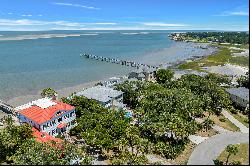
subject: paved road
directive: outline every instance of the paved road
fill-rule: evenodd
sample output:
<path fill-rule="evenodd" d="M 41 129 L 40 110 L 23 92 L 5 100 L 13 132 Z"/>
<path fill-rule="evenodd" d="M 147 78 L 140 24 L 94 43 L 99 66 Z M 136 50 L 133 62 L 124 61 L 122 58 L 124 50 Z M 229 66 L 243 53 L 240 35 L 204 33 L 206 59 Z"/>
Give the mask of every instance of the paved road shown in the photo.
<path fill-rule="evenodd" d="M 239 128 L 242 133 L 249 133 L 249 128 L 248 128 L 236 119 L 230 114 L 225 110 L 224 111 L 223 109 L 222 114 L 234 124 Z"/>
<path fill-rule="evenodd" d="M 221 152 L 225 149 L 227 145 L 231 144 L 244 143 L 249 143 L 249 135 L 248 133 L 232 132 L 226 132 L 211 137 L 203 142 L 197 146 L 191 155 L 188 162 L 188 165 L 214 165 L 213 160 L 217 158 Z"/>

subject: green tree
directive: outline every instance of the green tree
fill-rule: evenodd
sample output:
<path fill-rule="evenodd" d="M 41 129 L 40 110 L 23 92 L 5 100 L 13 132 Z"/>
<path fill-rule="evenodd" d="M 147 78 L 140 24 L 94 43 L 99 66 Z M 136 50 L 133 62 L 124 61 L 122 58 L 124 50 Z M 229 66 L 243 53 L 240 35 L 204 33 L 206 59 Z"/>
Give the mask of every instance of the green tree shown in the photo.
<path fill-rule="evenodd" d="M 117 141 L 123 137 L 125 133 L 125 130 L 129 124 L 130 120 L 125 118 L 125 114 L 124 111 L 119 111 L 107 109 L 103 107 L 99 104 L 92 100 L 89 100 L 84 97 L 80 97 L 74 96 L 71 100 L 67 99 L 68 100 L 64 99 L 64 101 L 76 107 L 76 111 L 78 115 L 77 119 L 78 125 L 72 129 L 71 128 L 70 134 L 76 136 L 85 140 L 88 145 L 95 147 L 103 151 L 103 150 L 108 151 L 116 147 Z"/>
<path fill-rule="evenodd" d="M 179 80 L 173 83 L 173 87 L 180 88 L 184 88 L 184 87 L 191 90 L 191 92 L 198 96 L 202 99 L 206 99 L 203 102 L 207 108 L 202 107 L 204 108 L 202 109 L 208 110 L 210 109 L 215 113 L 219 115 L 223 107 L 226 108 L 230 106 L 231 102 L 229 96 L 225 91 L 226 90 L 215 83 L 211 81 L 196 75 L 192 74 L 188 75 L 186 75 L 182 76 Z"/>
<path fill-rule="evenodd" d="M 226 159 L 226 165 L 228 165 L 228 162 L 231 155 L 236 155 L 238 152 L 238 147 L 235 145 L 228 145 L 226 148 L 226 153 L 227 151 L 228 155 Z"/>
<path fill-rule="evenodd" d="M 241 76 L 237 79 L 237 83 L 238 83 L 240 87 L 244 87 L 249 89 L 249 72 L 247 72 L 246 75 L 242 76 Z"/>
<path fill-rule="evenodd" d="M 206 129 L 206 133 L 209 129 L 211 129 L 213 124 L 215 123 L 213 122 L 209 117 L 205 119 L 202 125 L 204 125 L 202 126 Z"/>
<path fill-rule="evenodd" d="M 14 166 L 15 165 L 69 165 L 71 164 L 76 160 L 84 161 L 80 164 L 90 164 L 92 163 L 92 159 L 87 156 L 84 155 L 82 150 L 73 145 L 71 145 L 67 143 L 60 144 L 50 143 L 40 143 L 35 141 L 35 139 L 30 139 L 22 144 L 15 154 L 9 158 L 13 161 Z"/>
<path fill-rule="evenodd" d="M 43 89 L 41 93 L 41 96 L 44 97 L 51 97 L 49 98 L 56 96 L 57 94 L 57 92 L 51 88 L 45 88 L 47 89 Z"/>
<path fill-rule="evenodd" d="M 214 165 L 223 165 L 223 161 L 221 161 L 217 159 L 214 159 L 216 160 L 212 160 L 214 161 Z"/>
<path fill-rule="evenodd" d="M 231 81 L 228 76 L 224 75 L 217 74 L 213 73 L 210 73 L 206 75 L 205 78 L 206 79 L 213 82 L 218 84 L 219 85 L 223 84 L 230 85 L 231 83 Z"/>
<path fill-rule="evenodd" d="M 11 118 L 7 118 L 4 122 L 6 126 L 4 129 L 0 130 L 0 158 L 4 160 L 5 160 L 14 154 L 21 145 L 27 140 L 33 137 L 32 134 L 31 126 L 27 124 L 26 124 L 19 126 L 14 126 Z"/>
<path fill-rule="evenodd" d="M 174 72 L 172 70 L 168 69 L 160 69 L 156 71 L 156 79 L 158 83 L 164 84 L 170 82 L 174 75 Z"/>

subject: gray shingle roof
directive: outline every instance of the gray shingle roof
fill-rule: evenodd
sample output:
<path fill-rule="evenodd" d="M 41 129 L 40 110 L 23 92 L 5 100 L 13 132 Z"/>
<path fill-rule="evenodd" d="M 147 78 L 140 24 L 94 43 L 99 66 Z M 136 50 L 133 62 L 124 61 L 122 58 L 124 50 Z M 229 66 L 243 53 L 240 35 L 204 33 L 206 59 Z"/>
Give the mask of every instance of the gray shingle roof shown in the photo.
<path fill-rule="evenodd" d="M 141 72 L 138 76 L 138 77 L 143 78 L 146 76 L 142 73 Z"/>
<path fill-rule="evenodd" d="M 108 87 L 102 86 L 98 85 L 100 86 L 94 86 L 96 87 L 89 88 L 80 92 L 76 93 L 76 96 L 84 96 L 90 99 L 94 99 L 101 102 L 107 102 L 111 100 L 113 99 L 111 98 L 117 97 L 122 94 L 124 93 L 122 91 L 118 91 Z"/>
<path fill-rule="evenodd" d="M 226 89 L 227 92 L 243 99 L 249 101 L 249 89 L 242 87 L 238 87 L 240 88 L 232 88 Z"/>

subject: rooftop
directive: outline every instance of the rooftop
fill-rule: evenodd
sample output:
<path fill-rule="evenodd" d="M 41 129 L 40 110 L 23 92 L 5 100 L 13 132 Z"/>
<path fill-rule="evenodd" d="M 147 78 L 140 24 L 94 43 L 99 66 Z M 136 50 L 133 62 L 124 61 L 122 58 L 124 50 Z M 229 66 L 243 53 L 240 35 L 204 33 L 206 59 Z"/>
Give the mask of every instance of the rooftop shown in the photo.
<path fill-rule="evenodd" d="M 138 73 L 144 73 L 142 72 L 148 73 L 152 73 L 156 71 L 156 69 L 147 67 L 143 67 L 143 68 L 136 69 L 133 71 L 132 72 L 136 73 L 140 74 Z"/>
<path fill-rule="evenodd" d="M 52 99 L 46 98 L 41 98 L 43 99 L 39 99 L 28 103 L 17 107 L 14 109 L 17 111 L 25 109 L 30 107 L 34 105 L 38 106 L 39 107 L 44 109 L 54 105 L 56 105 L 56 103 L 52 101 L 50 100 Z"/>
<path fill-rule="evenodd" d="M 58 138 L 55 138 L 51 136 L 47 133 L 38 131 L 37 129 L 33 127 L 32 129 L 33 133 L 33 135 L 36 139 L 36 141 L 40 142 L 44 142 L 42 143 L 50 141 L 61 142 L 62 140 Z"/>
<path fill-rule="evenodd" d="M 197 75 L 198 76 L 204 77 L 204 76 L 208 74 L 204 72 L 200 72 L 193 70 L 174 70 L 174 77 L 178 79 L 179 77 L 180 79 L 182 75 L 193 74 Z"/>
<path fill-rule="evenodd" d="M 239 97 L 245 100 L 249 101 L 249 89 L 242 87 L 238 87 L 240 88 L 232 88 L 226 89 L 227 92 L 234 95 Z"/>
<path fill-rule="evenodd" d="M 74 107 L 68 104 L 63 103 L 58 101 L 49 99 L 48 98 L 45 98 L 41 99 L 34 101 L 31 102 L 15 108 L 15 110 L 19 113 L 32 120 L 39 124 L 41 124 L 49 120 L 54 117 L 55 113 L 58 111 L 70 111 L 74 109 Z"/>
<path fill-rule="evenodd" d="M 100 86 L 94 86 L 96 87 L 89 88 L 80 92 L 76 93 L 76 96 L 84 96 L 90 99 L 92 99 L 102 102 L 107 102 L 111 100 L 112 100 L 112 98 L 116 97 L 124 93 L 122 91 L 118 91 L 108 87 L 102 86 L 98 85 Z"/>

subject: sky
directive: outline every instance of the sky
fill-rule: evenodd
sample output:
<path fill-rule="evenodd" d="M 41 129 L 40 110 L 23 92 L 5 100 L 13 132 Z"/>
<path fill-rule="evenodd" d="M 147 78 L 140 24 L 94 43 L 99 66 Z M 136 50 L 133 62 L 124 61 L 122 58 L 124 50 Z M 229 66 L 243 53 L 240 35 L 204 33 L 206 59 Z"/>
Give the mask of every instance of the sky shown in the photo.
<path fill-rule="evenodd" d="M 0 5 L 0 31 L 29 31 L 52 30 L 214 30 L 237 31 L 249 31 L 249 4 L 248 0 L 1 0 Z"/>

